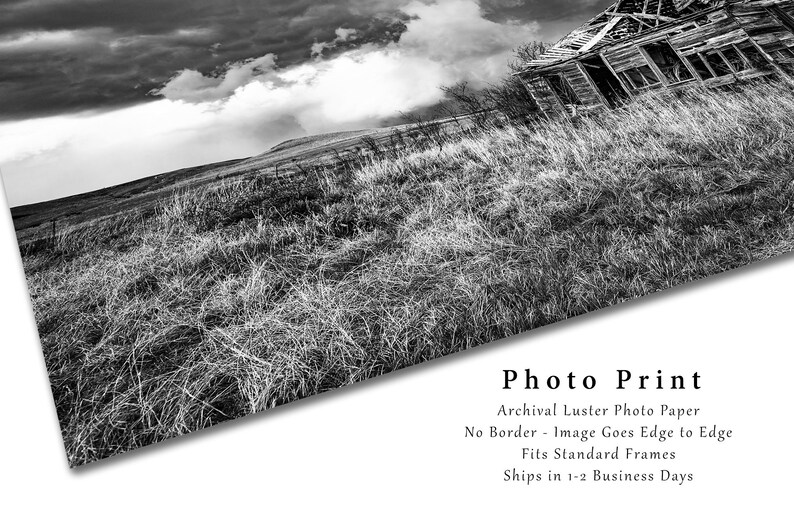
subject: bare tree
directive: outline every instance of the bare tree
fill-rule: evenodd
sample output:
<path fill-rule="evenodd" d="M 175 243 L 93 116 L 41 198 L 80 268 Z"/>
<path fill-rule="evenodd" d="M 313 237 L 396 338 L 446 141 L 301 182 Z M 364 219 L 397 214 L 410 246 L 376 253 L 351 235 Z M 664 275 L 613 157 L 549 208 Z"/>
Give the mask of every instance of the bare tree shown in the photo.
<path fill-rule="evenodd" d="M 441 87 L 446 97 L 446 102 L 440 106 L 447 114 L 453 116 L 467 115 L 475 126 L 497 125 L 502 122 L 527 124 L 539 113 L 535 102 L 517 75 L 529 61 L 539 58 L 551 45 L 538 41 L 530 41 L 516 48 L 512 59 L 508 64 L 510 73 L 497 83 L 480 90 L 473 90 L 465 81 L 455 85 Z"/>
<path fill-rule="evenodd" d="M 513 59 L 508 63 L 511 73 L 515 73 L 523 69 L 526 63 L 539 58 L 553 45 L 539 41 L 531 41 L 521 45 L 517 48 L 513 50 Z"/>

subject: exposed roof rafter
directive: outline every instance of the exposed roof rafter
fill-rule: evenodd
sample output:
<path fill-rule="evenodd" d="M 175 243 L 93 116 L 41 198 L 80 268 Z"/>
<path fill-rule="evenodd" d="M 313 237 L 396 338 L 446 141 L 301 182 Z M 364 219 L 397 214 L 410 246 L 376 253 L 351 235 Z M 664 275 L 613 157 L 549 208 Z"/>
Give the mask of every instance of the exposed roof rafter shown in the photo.
<path fill-rule="evenodd" d="M 624 39 L 647 31 L 651 31 L 664 24 L 674 22 L 680 18 L 712 4 L 724 3 L 724 0 L 619 0 L 603 12 L 575 30 L 559 41 L 538 58 L 526 64 L 529 68 L 548 65 L 566 60 L 593 48 L 603 41 L 611 42 Z"/>

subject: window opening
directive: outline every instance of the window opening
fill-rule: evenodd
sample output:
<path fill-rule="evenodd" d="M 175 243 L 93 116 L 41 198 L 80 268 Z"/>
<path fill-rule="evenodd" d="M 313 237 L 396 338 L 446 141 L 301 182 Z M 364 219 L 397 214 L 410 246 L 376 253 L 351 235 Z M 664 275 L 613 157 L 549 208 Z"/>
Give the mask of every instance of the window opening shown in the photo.
<path fill-rule="evenodd" d="M 746 41 L 737 45 L 738 49 L 752 67 L 759 69 L 765 69 L 769 67 L 769 62 L 764 56 L 750 41 Z"/>
<path fill-rule="evenodd" d="M 670 83 L 677 83 L 695 79 L 682 60 L 668 42 L 659 42 L 652 44 L 646 45 L 642 47 Z"/>
<path fill-rule="evenodd" d="M 700 56 L 696 54 L 685 57 L 693 67 L 700 77 L 704 80 L 710 79 L 714 77 L 714 75 L 708 68 L 706 64 Z"/>
<path fill-rule="evenodd" d="M 705 54 L 705 58 L 712 69 L 719 78 L 726 75 L 730 75 L 732 72 L 729 66 L 724 59 L 717 51 Z"/>
<path fill-rule="evenodd" d="M 732 45 L 727 47 L 719 49 L 727 60 L 732 68 L 736 72 L 740 72 L 749 68 L 749 64 L 746 63 L 743 57 Z"/>
<path fill-rule="evenodd" d="M 623 72 L 622 73 L 624 80 L 628 80 L 627 84 L 628 84 L 636 89 L 641 89 L 653 86 L 659 84 L 659 79 L 649 66 L 645 65 L 645 66 L 630 69 Z"/>
<path fill-rule="evenodd" d="M 598 57 L 593 57 L 582 60 L 580 63 L 608 104 L 613 107 L 620 105 L 628 96 L 617 78 L 608 67 L 602 58 Z"/>
<path fill-rule="evenodd" d="M 581 105 L 582 102 L 565 76 L 561 74 L 553 75 L 546 78 L 549 84 L 564 105 Z"/>

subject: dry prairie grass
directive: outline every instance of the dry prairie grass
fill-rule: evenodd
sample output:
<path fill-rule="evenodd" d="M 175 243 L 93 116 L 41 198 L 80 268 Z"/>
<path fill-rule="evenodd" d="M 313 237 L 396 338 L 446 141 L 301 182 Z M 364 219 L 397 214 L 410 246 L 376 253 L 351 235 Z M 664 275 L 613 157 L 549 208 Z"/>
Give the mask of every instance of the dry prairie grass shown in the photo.
<path fill-rule="evenodd" d="M 175 196 L 151 218 L 117 220 L 61 235 L 54 248 L 27 251 L 25 266 L 70 463 L 78 465 L 521 332 L 786 252 L 794 246 L 794 100 L 788 85 L 772 84 L 747 92 L 695 92 L 677 98 L 656 94 L 610 115 L 540 124 L 534 130 L 510 127 L 466 133 L 438 148 L 408 150 L 397 158 L 374 160 L 353 171 L 320 171 L 283 182 L 242 183 Z"/>

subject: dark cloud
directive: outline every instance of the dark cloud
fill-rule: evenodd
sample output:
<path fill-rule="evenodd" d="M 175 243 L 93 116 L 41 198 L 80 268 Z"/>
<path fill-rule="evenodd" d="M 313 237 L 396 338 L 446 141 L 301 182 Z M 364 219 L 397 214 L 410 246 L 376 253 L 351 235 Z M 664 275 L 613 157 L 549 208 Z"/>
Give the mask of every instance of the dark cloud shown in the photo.
<path fill-rule="evenodd" d="M 121 107 L 156 97 L 151 94 L 181 70 L 188 69 L 209 74 L 222 71 L 224 65 L 270 54 L 275 54 L 279 67 L 312 60 L 312 46 L 318 43 L 334 43 L 323 51 L 323 57 L 368 43 L 396 40 L 405 28 L 400 10 L 409 0 L 338 0 L 321 3 L 311 0 L 237 0 L 220 2 L 212 0 L 8 0 L 0 3 L 0 119 L 7 120 L 85 110 Z M 611 3 L 588 0 L 482 0 L 481 4 L 492 19 L 536 20 L 541 23 L 542 35 L 549 39 L 569 25 L 592 14 Z M 338 28 L 356 30 L 356 39 L 339 39 Z"/>

